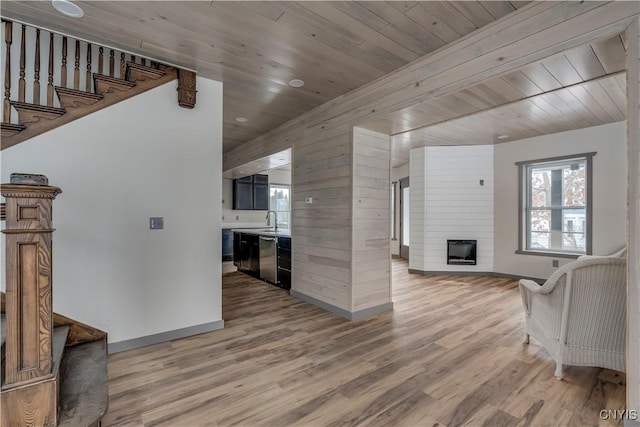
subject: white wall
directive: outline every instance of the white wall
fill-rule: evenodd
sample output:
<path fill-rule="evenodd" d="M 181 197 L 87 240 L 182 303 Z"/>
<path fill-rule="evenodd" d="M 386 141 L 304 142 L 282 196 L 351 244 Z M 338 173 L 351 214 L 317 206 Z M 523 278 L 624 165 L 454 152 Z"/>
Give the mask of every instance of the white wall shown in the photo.
<path fill-rule="evenodd" d="M 410 155 L 411 232 L 410 253 L 410 268 L 423 271 L 473 271 L 492 272 L 494 267 L 493 253 L 494 237 L 493 212 L 493 146 L 442 146 L 440 147 L 424 147 L 412 149 Z M 447 265 L 447 239 L 477 240 L 477 265 Z M 484 185 L 480 185 L 480 180 L 484 180 Z"/>
<path fill-rule="evenodd" d="M 495 158 L 495 268 L 495 272 L 541 278 L 546 278 L 553 273 L 552 260 L 557 258 L 561 266 L 573 260 L 571 259 L 515 254 L 518 247 L 518 169 L 515 162 L 590 152 L 598 152 L 593 158 L 593 235 L 592 239 L 593 253 L 597 255 L 609 254 L 625 245 L 626 239 L 626 161 L 625 122 L 620 122 L 578 130 L 531 138 L 496 145 L 494 150 Z"/>
<path fill-rule="evenodd" d="M 222 148 L 222 83 L 197 78 L 198 100 L 193 111 L 177 106 L 176 81 L 169 83 L 2 151 L 2 182 L 7 182 L 11 172 L 43 173 L 48 177 L 51 184 L 62 188 L 63 192 L 54 202 L 53 225 L 57 229 L 53 237 L 53 298 L 55 311 L 107 331 L 111 343 L 221 320 L 221 245 L 220 241 Z M 165 229 L 150 231 L 148 222 L 150 216 L 164 216 Z"/>
<path fill-rule="evenodd" d="M 233 179 L 223 179 L 222 196 L 222 226 L 227 228 L 251 226 L 261 227 L 266 225 L 266 211 L 237 210 L 233 210 Z M 291 185 L 291 170 L 273 169 L 262 173 L 269 175 L 269 184 L 276 184 Z"/>

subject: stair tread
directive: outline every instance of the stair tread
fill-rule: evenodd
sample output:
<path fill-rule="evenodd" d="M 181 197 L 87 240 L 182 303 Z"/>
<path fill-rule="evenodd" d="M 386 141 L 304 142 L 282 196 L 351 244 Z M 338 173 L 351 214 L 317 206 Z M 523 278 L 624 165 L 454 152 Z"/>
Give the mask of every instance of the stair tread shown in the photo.
<path fill-rule="evenodd" d="M 130 80 L 132 71 L 136 71 L 148 76 L 151 78 L 156 79 L 161 77 L 165 75 L 165 71 L 145 65 L 140 64 L 131 62 L 127 62 L 126 80 Z"/>
<path fill-rule="evenodd" d="M 44 112 L 57 114 L 61 115 L 65 113 L 64 109 L 37 104 L 28 103 L 16 101 L 10 101 L 11 104 L 14 108 L 28 110 Z"/>
<path fill-rule="evenodd" d="M 25 129 L 25 126 L 21 124 L 14 123 L 2 122 L 1 125 L 2 129 L 5 129 L 19 131 Z"/>
<path fill-rule="evenodd" d="M 108 402 L 107 361 L 106 340 L 103 339 L 66 348 L 66 363 L 67 368 L 62 380 L 60 391 L 60 412 L 58 426 L 90 426 L 97 425 L 107 410 Z"/>
<path fill-rule="evenodd" d="M 133 87 L 136 86 L 136 83 L 127 80 L 96 73 L 93 74 L 94 79 L 99 80 L 105 81 L 121 85 Z"/>
<path fill-rule="evenodd" d="M 62 93 L 65 94 L 69 94 L 91 98 L 99 100 L 103 98 L 103 95 L 98 94 L 91 92 L 83 91 L 64 87 L 60 86 L 55 86 L 55 89 L 58 94 Z"/>

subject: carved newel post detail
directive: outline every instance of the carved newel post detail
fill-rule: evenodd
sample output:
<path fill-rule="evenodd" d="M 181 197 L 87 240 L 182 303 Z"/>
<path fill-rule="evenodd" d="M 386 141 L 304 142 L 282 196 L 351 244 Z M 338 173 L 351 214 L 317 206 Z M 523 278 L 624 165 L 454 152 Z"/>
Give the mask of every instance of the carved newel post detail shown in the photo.
<path fill-rule="evenodd" d="M 60 188 L 45 185 L 3 184 L 0 189 L 6 200 L 6 227 L 3 231 L 6 239 L 6 340 L 5 372 L 2 391 L 45 379 L 52 376 L 52 241 L 52 201 L 61 192 Z"/>
<path fill-rule="evenodd" d="M 196 76 L 195 72 L 178 69 L 178 102 L 181 107 L 190 109 L 194 108 L 196 101 Z"/>

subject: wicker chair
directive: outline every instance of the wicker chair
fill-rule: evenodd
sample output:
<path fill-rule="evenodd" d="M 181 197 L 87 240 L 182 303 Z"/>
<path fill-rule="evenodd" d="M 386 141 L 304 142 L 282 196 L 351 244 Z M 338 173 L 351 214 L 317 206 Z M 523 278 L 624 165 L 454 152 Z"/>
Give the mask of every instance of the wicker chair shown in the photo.
<path fill-rule="evenodd" d="M 525 313 L 525 343 L 529 343 L 529 335 L 538 340 L 556 362 L 555 377 L 562 379 L 563 365 L 588 366 L 602 367 L 625 372 L 626 294 L 626 259 L 609 256 L 588 256 L 570 263 L 558 269 L 542 286 L 532 280 L 520 279 L 519 286 Z"/>

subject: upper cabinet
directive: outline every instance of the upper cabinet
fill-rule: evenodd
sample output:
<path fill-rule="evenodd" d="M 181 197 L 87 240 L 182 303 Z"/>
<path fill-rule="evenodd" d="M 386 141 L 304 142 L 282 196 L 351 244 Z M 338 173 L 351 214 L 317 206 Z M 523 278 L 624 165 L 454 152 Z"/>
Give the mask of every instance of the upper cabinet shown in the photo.
<path fill-rule="evenodd" d="M 233 180 L 233 209 L 238 210 L 269 210 L 269 196 L 268 175 L 253 175 Z"/>

